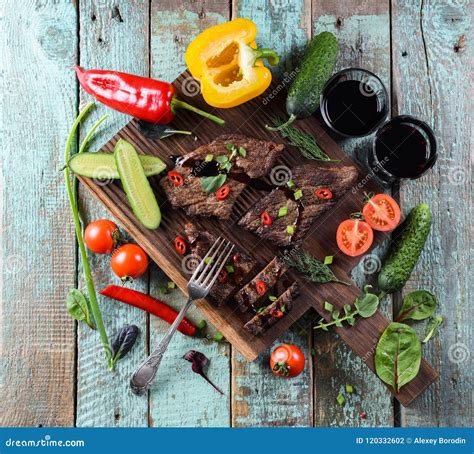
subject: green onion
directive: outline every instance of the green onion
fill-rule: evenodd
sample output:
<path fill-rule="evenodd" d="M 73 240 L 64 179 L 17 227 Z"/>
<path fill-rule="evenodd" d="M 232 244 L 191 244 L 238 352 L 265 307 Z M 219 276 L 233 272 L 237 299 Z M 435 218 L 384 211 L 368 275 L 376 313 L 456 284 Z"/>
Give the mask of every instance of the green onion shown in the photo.
<path fill-rule="evenodd" d="M 225 268 L 228 273 L 234 273 L 235 270 L 233 266 L 231 265 L 227 265 Z"/>
<path fill-rule="evenodd" d="M 259 308 L 258 308 L 256 312 L 256 314 L 259 314 L 264 311 L 266 307 L 264 306 Z"/>
<path fill-rule="evenodd" d="M 212 263 L 212 257 L 206 257 L 204 261 L 207 266 L 208 264 Z"/>
<path fill-rule="evenodd" d="M 219 332 L 218 332 L 214 335 L 213 340 L 217 342 L 221 342 L 224 338 L 223 334 Z"/>
<path fill-rule="evenodd" d="M 345 398 L 343 394 L 340 392 L 337 397 L 336 399 L 337 403 L 341 406 L 344 406 L 345 402 Z"/>
<path fill-rule="evenodd" d="M 295 186 L 295 182 L 291 179 L 287 182 L 287 186 L 290 188 L 294 188 Z"/>
<path fill-rule="evenodd" d="M 353 393 L 354 391 L 354 389 L 352 385 L 346 384 L 345 388 L 347 393 Z"/>
<path fill-rule="evenodd" d="M 214 157 L 213 154 L 207 154 L 205 158 L 206 163 L 207 162 L 211 162 L 212 161 Z"/>
<path fill-rule="evenodd" d="M 303 193 L 301 189 L 298 189 L 298 190 L 294 192 L 294 199 L 297 200 L 298 200 L 303 197 Z"/>
<path fill-rule="evenodd" d="M 324 265 L 331 265 L 333 262 L 333 258 L 335 257 L 331 256 L 326 256 L 324 259 Z"/>
<path fill-rule="evenodd" d="M 291 225 L 288 225 L 287 228 L 287 232 L 289 235 L 293 235 L 295 231 L 295 227 Z"/>
<path fill-rule="evenodd" d="M 278 217 L 283 217 L 287 215 L 288 213 L 288 208 L 285 206 L 279 208 Z"/>
<path fill-rule="evenodd" d="M 174 289 L 176 288 L 176 284 L 172 281 L 169 281 L 167 285 L 167 288 L 170 289 Z"/>

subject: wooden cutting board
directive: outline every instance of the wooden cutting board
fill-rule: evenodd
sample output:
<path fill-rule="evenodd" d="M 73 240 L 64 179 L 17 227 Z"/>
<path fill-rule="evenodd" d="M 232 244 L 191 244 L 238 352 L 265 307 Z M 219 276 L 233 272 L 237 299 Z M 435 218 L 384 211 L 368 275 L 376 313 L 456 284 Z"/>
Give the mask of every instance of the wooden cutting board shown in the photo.
<path fill-rule="evenodd" d="M 224 133 L 238 133 L 257 138 L 286 143 L 279 134 L 269 131 L 265 127 L 275 114 L 286 118 L 283 88 L 274 82 L 266 94 L 239 107 L 225 110 L 214 109 L 213 113 L 226 120 L 225 126 L 219 126 L 188 111 L 180 110 L 172 125 L 177 129 L 193 131 L 191 136 L 175 135 L 162 140 L 148 140 L 141 133 L 136 121 L 132 120 L 103 147 L 101 151 L 112 152 L 116 141 L 121 138 L 135 145 L 139 153 L 159 156 L 172 167 L 170 155 L 184 154 Z M 175 253 L 173 241 L 177 234 L 184 235 L 184 225 L 190 220 L 182 210 L 172 210 L 159 184 L 160 177 L 151 177 L 150 181 L 158 197 L 162 213 L 162 223 L 159 229 L 150 232 L 135 219 L 119 182 L 106 183 L 85 178 L 80 180 L 104 205 L 134 239 L 179 287 L 185 293 L 189 277 L 183 257 Z M 325 300 L 340 308 L 345 304 L 352 304 L 361 291 L 356 285 L 346 286 L 332 283 L 320 285 L 308 283 L 292 272 L 292 277 L 299 281 L 300 295 L 295 301 L 292 311 L 259 338 L 250 334 L 242 327 L 253 315 L 249 313 L 242 314 L 235 306 L 225 304 L 218 307 L 210 301 L 202 300 L 196 303 L 205 315 L 248 360 L 253 361 L 312 306 L 321 316 L 328 317 L 322 308 Z M 365 192 L 381 192 L 367 173 L 360 169 L 358 183 L 339 201 L 334 209 L 315 220 L 301 247 L 320 259 L 328 255 L 334 255 L 333 271 L 341 280 L 350 281 L 349 273 L 361 258 L 351 258 L 339 253 L 335 240 L 335 232 L 338 224 L 353 212 L 360 211 Z M 247 188 L 236 203 L 231 218 L 227 221 L 205 218 L 192 218 L 197 227 L 225 237 L 255 257 L 261 269 L 279 252 L 272 244 L 238 227 L 237 222 L 248 209 L 262 196 L 262 192 Z M 379 312 L 369 319 L 359 319 L 353 328 L 336 328 L 337 333 L 370 368 L 374 371 L 374 355 L 376 343 L 389 321 Z M 333 159 L 340 159 L 342 164 L 355 165 L 324 130 L 319 119 L 313 117 L 297 122 L 298 127 L 312 134 L 322 149 Z M 418 376 L 395 396 L 404 405 L 409 405 L 439 374 L 423 359 Z M 197 84 L 186 71 L 173 82 L 179 98 L 204 110 L 211 111 L 200 95 Z M 289 146 L 276 164 L 290 168 L 304 161 L 297 149 Z M 384 235 L 376 233 L 374 247 L 384 239 Z M 325 166 L 335 164 L 320 163 Z"/>

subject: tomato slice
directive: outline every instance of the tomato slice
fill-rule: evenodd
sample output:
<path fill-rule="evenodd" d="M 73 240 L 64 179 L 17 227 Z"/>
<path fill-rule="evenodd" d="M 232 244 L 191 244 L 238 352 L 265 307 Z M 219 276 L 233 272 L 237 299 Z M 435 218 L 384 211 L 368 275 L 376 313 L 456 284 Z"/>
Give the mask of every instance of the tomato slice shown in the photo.
<path fill-rule="evenodd" d="M 186 243 L 184 239 L 180 236 L 177 236 L 174 241 L 175 249 L 179 254 L 184 255 L 187 249 Z"/>
<path fill-rule="evenodd" d="M 401 214 L 400 207 L 394 199 L 388 195 L 381 193 L 383 194 L 378 194 L 371 198 L 365 205 L 362 211 L 366 222 L 374 229 L 380 231 L 391 231 L 395 229 L 400 222 Z"/>
<path fill-rule="evenodd" d="M 373 231 L 369 224 L 360 220 L 349 219 L 342 222 L 337 229 L 336 238 L 339 249 L 346 255 L 354 257 L 365 253 L 371 246 L 373 242 Z"/>
<path fill-rule="evenodd" d="M 263 224 L 266 225 L 272 225 L 272 220 L 268 212 L 266 211 L 264 211 L 261 215 L 261 219 Z"/>
<path fill-rule="evenodd" d="M 230 192 L 230 188 L 229 185 L 224 185 L 216 191 L 216 196 L 217 200 L 221 201 L 227 198 Z"/>
<path fill-rule="evenodd" d="M 264 295 L 267 289 L 266 284 L 261 280 L 260 280 L 256 282 L 256 290 L 259 295 Z"/>
<path fill-rule="evenodd" d="M 172 184 L 176 186 L 182 186 L 184 183 L 184 178 L 179 172 L 175 171 L 169 171 L 167 175 Z"/>
<path fill-rule="evenodd" d="M 225 284 L 226 283 L 228 278 L 228 274 L 227 271 L 223 270 L 221 270 L 218 275 L 218 280 L 221 284 Z"/>
<path fill-rule="evenodd" d="M 330 189 L 328 188 L 319 188 L 314 193 L 317 198 L 324 200 L 328 200 L 333 198 L 333 195 Z"/>

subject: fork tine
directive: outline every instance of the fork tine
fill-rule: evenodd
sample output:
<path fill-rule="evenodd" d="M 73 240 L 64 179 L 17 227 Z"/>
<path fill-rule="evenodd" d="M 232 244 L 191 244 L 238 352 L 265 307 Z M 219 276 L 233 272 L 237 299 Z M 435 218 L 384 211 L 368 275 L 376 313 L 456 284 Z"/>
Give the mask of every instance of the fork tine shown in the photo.
<path fill-rule="evenodd" d="M 203 280 L 207 274 L 209 270 L 209 268 L 213 266 L 215 262 L 217 257 L 221 254 L 222 247 L 224 247 L 225 249 L 226 240 L 223 238 L 219 243 L 213 253 L 213 254 L 208 256 L 209 259 L 207 265 L 206 263 L 202 270 L 201 271 L 196 277 L 194 281 L 195 284 L 200 285 L 201 285 Z M 202 260 L 206 262 L 206 258 Z"/>
<path fill-rule="evenodd" d="M 202 284 L 208 288 L 212 287 L 219 274 L 220 271 L 228 259 L 234 248 L 234 245 L 228 241 L 226 247 L 217 260 L 216 264 L 208 274 Z"/>
<path fill-rule="evenodd" d="M 208 251 L 204 258 L 201 261 L 197 267 L 194 271 L 193 274 L 190 279 L 190 282 L 195 280 L 197 276 L 201 271 L 206 264 L 206 269 L 208 264 L 205 263 L 207 258 L 211 255 L 210 254 L 215 252 L 216 247 L 220 248 L 220 244 L 218 247 L 219 242 L 221 244 L 225 241 L 223 238 L 219 237 L 214 243 Z"/>

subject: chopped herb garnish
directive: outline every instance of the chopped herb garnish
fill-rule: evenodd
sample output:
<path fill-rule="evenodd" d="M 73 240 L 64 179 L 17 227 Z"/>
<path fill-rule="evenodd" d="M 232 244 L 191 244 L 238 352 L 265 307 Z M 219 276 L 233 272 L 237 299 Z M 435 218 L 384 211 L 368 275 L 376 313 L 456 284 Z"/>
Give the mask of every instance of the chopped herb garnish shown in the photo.
<path fill-rule="evenodd" d="M 231 162 L 227 162 L 222 165 L 222 169 L 226 171 L 227 172 L 229 172 L 230 171 L 232 166 Z"/>
<path fill-rule="evenodd" d="M 258 308 L 256 312 L 256 314 L 259 314 L 265 310 L 265 306 Z"/>
<path fill-rule="evenodd" d="M 176 284 L 172 281 L 169 281 L 167 284 L 167 288 L 170 289 L 174 289 L 176 288 Z"/>
<path fill-rule="evenodd" d="M 206 320 L 203 319 L 199 321 L 196 326 L 198 330 L 202 331 L 205 327 L 206 329 L 207 324 Z"/>
<path fill-rule="evenodd" d="M 332 312 L 334 308 L 334 306 L 330 303 L 326 301 L 324 304 L 324 307 L 325 311 L 329 312 L 333 313 Z"/>
<path fill-rule="evenodd" d="M 345 389 L 347 393 L 353 393 L 354 391 L 354 389 L 352 385 L 346 384 Z"/>
<path fill-rule="evenodd" d="M 289 188 L 293 188 L 295 187 L 295 183 L 291 178 L 290 180 L 288 180 L 287 185 Z"/>
<path fill-rule="evenodd" d="M 233 266 L 231 265 L 227 265 L 225 268 L 228 273 L 234 273 L 235 270 Z"/>
<path fill-rule="evenodd" d="M 278 217 L 283 217 L 287 215 L 288 213 L 288 208 L 285 206 L 279 208 Z"/>
<path fill-rule="evenodd" d="M 228 157 L 224 155 L 221 155 L 216 157 L 216 161 L 221 164 L 223 164 L 229 161 L 229 159 Z"/>
<path fill-rule="evenodd" d="M 212 161 L 214 157 L 213 154 L 208 154 L 207 156 L 206 154 L 205 160 L 206 162 L 210 162 Z"/>
<path fill-rule="evenodd" d="M 220 341 L 224 340 L 224 338 L 223 334 L 220 332 L 218 332 L 214 335 L 213 340 L 216 342 L 222 342 Z"/>
<path fill-rule="evenodd" d="M 273 302 L 277 300 L 277 297 L 272 295 L 270 295 L 269 298 L 270 301 Z"/>
<path fill-rule="evenodd" d="M 167 294 L 168 292 L 168 288 L 163 286 L 160 286 L 159 289 L 160 294 Z"/>
<path fill-rule="evenodd" d="M 301 199 L 303 197 L 303 193 L 301 189 L 297 189 L 299 190 L 295 191 L 293 195 L 294 195 L 294 199 L 297 200 Z"/>
<path fill-rule="evenodd" d="M 331 256 L 326 256 L 324 259 L 324 265 L 331 265 L 333 262 L 333 258 L 335 257 Z"/>
<path fill-rule="evenodd" d="M 341 393 L 343 392 L 340 392 L 337 397 L 336 399 L 337 403 L 341 406 L 344 406 L 345 402 L 345 398 L 343 394 Z"/>
<path fill-rule="evenodd" d="M 280 309 L 282 313 L 286 313 L 286 305 L 282 305 Z"/>
<path fill-rule="evenodd" d="M 239 147 L 238 151 L 240 156 L 245 158 L 247 155 L 247 150 L 245 148 L 241 147 Z"/>
<path fill-rule="evenodd" d="M 204 261 L 206 263 L 204 264 L 208 264 L 212 263 L 212 257 L 206 257 Z"/>
<path fill-rule="evenodd" d="M 293 235 L 295 232 L 295 227 L 291 225 L 288 225 L 287 228 L 287 232 L 289 235 Z"/>
<path fill-rule="evenodd" d="M 236 148 L 234 144 L 230 143 L 228 143 L 227 142 L 226 147 L 228 151 L 232 151 L 236 149 L 234 148 Z"/>

